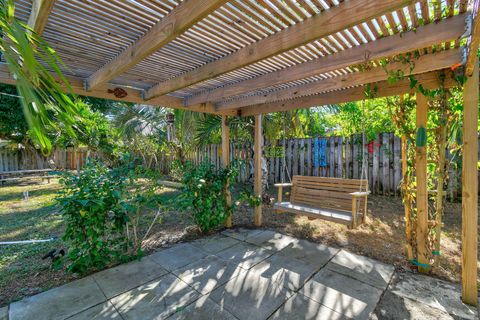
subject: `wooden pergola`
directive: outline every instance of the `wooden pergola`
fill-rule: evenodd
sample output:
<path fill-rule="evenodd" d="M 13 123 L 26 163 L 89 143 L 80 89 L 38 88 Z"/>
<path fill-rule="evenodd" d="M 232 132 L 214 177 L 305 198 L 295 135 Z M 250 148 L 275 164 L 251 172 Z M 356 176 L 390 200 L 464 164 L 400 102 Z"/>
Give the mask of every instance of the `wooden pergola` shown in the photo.
<path fill-rule="evenodd" d="M 464 65 L 468 80 L 464 88 L 465 97 L 462 196 L 463 228 L 462 295 L 465 302 L 477 305 L 477 228 L 478 224 L 477 137 L 479 78 L 477 51 L 479 45 L 480 25 L 477 13 L 479 0 L 408 1 L 404 0 L 246 0 L 93 0 L 87 1 L 49 0 L 16 0 L 16 15 L 26 22 L 52 46 L 68 67 L 64 71 L 75 93 L 81 95 L 217 114 L 222 116 L 223 155 L 229 155 L 228 116 L 255 116 L 255 191 L 258 196 L 261 191 L 262 114 L 364 99 L 365 86 L 375 84 L 377 98 L 413 92 L 407 79 L 389 85 L 385 71 L 378 63 L 380 59 L 418 51 L 419 55 L 412 73 L 425 88 L 451 87 L 457 85 L 450 75 L 441 83 L 440 74 L 451 73 L 452 66 Z M 419 234 L 424 234 L 427 227 L 427 193 L 425 180 L 419 179 L 417 198 Z M 427 98 L 417 94 L 417 126 L 424 126 L 426 121 Z M 417 177 L 426 177 L 426 157 L 417 154 Z M 5 64 L 0 64 L 0 82 L 15 83 Z M 255 208 L 255 225 L 262 224 L 262 207 Z M 373 67 L 366 69 L 359 66 L 368 62 Z M 408 67 L 398 63 L 394 68 L 400 69 Z M 228 156 L 224 156 L 224 165 L 228 164 Z M 419 243 L 419 251 L 426 245 Z"/>

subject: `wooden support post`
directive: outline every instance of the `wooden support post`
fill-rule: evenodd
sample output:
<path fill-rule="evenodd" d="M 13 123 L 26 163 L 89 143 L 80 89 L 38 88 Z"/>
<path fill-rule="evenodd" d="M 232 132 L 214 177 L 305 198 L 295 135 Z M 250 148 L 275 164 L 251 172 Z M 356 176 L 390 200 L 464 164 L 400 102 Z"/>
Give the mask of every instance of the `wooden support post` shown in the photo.
<path fill-rule="evenodd" d="M 463 155 L 462 178 L 462 298 L 464 302 L 473 305 L 478 305 L 477 278 L 478 226 L 478 182 L 477 178 L 478 144 L 477 145 L 478 129 L 479 75 L 478 58 L 476 58 L 472 75 L 467 81 L 464 87 L 464 107 L 463 130 Z"/>
<path fill-rule="evenodd" d="M 255 115 L 254 141 L 254 193 L 255 197 L 261 198 L 262 194 L 262 147 L 263 143 L 262 126 L 262 115 Z M 254 224 L 258 227 L 262 225 L 262 207 L 261 202 L 255 209 Z"/>
<path fill-rule="evenodd" d="M 404 204 L 405 220 L 405 230 L 407 242 L 407 256 L 409 261 L 413 261 L 413 252 L 411 240 L 411 230 L 410 211 L 410 207 Z M 402 166 L 403 184 L 408 184 L 407 178 L 408 180 L 407 171 L 407 139 L 405 135 L 402 135 L 401 142 L 402 142 L 401 146 L 402 154 Z"/>
<path fill-rule="evenodd" d="M 357 210 L 358 198 L 354 196 L 352 198 L 352 219 L 351 228 L 356 228 L 357 224 Z"/>
<path fill-rule="evenodd" d="M 417 212 L 416 237 L 418 268 L 419 272 L 426 273 L 429 271 L 428 234 L 428 202 L 427 179 L 427 149 L 426 142 L 424 146 L 416 146 L 416 174 L 417 194 L 416 198 Z M 425 129 L 425 134 L 426 134 L 428 103 L 427 99 L 422 93 L 417 93 L 416 96 L 417 105 L 416 112 L 416 131 Z"/>
<path fill-rule="evenodd" d="M 221 125 L 222 131 L 222 162 L 223 168 L 227 168 L 230 163 L 230 133 L 227 116 L 222 116 L 222 127 Z M 230 206 L 232 205 L 232 201 L 230 192 L 228 184 L 225 191 L 227 199 L 227 205 Z M 227 219 L 225 225 L 228 229 L 232 227 L 232 214 Z"/>

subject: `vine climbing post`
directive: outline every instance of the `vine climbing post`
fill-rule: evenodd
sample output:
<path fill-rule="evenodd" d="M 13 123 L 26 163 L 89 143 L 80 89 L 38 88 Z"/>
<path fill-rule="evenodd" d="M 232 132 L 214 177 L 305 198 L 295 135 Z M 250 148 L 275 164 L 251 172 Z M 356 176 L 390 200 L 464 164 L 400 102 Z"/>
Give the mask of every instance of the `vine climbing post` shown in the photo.
<path fill-rule="evenodd" d="M 413 251 L 411 241 L 411 224 L 410 217 L 411 213 L 410 210 L 410 206 L 404 204 L 405 216 L 405 228 L 407 243 L 407 256 L 409 261 L 413 261 Z M 408 168 L 407 159 L 407 139 L 404 133 L 401 138 L 402 146 L 401 144 L 402 152 L 402 171 L 404 184 L 408 185 L 408 181 L 406 181 L 409 177 L 407 172 Z"/>
<path fill-rule="evenodd" d="M 427 132 L 426 128 L 427 124 L 428 102 L 427 97 L 419 92 L 416 95 L 416 100 L 417 104 L 416 109 L 416 157 L 415 164 L 417 196 L 416 197 L 417 213 L 416 236 L 417 256 L 418 268 L 419 272 L 426 273 L 429 271 L 428 235 L 428 201 L 427 178 Z"/>
<path fill-rule="evenodd" d="M 255 115 L 254 141 L 254 194 L 256 198 L 261 199 L 262 195 L 262 148 L 263 144 L 262 123 L 262 115 Z M 257 227 L 262 225 L 262 202 L 255 206 L 254 223 Z"/>
<path fill-rule="evenodd" d="M 230 133 L 227 116 L 222 116 L 222 126 L 221 124 L 222 132 L 222 159 L 223 167 L 226 168 L 230 165 Z M 227 199 L 227 206 L 231 206 L 232 204 L 231 196 L 228 183 L 225 187 L 225 192 Z M 227 219 L 225 224 L 227 228 L 232 228 L 232 216 L 230 215 Z"/>
<path fill-rule="evenodd" d="M 472 76 L 468 78 L 464 88 L 463 146 L 462 187 L 462 298 L 464 302 L 473 305 L 478 305 L 477 278 L 478 224 L 478 170 L 477 166 L 478 156 L 478 147 L 477 143 L 478 135 L 479 70 L 478 63 L 478 58 L 475 58 L 474 68 Z"/>

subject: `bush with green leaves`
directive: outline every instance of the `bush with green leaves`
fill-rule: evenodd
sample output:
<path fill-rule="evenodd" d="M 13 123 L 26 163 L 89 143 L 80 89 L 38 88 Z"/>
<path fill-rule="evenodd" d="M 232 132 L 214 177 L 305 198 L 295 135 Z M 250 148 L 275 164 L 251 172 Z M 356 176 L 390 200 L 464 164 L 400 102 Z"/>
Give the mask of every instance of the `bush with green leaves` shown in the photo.
<path fill-rule="evenodd" d="M 142 254 L 141 245 L 142 239 L 139 235 L 138 226 L 143 211 L 153 207 L 159 211 L 158 197 L 155 197 L 155 192 L 159 187 L 154 183 L 149 183 L 144 180 L 153 181 L 157 179 L 143 179 L 139 184 L 139 178 L 148 177 L 145 170 L 133 161 L 126 159 L 118 167 L 111 169 L 101 162 L 93 160 L 87 163 L 79 175 L 70 174 L 61 179 L 64 186 L 61 194 L 57 200 L 66 222 L 66 229 L 63 237 L 68 246 L 68 265 L 67 270 L 82 274 L 90 271 L 102 269 L 113 264 L 130 260 Z M 152 225 L 157 218 L 158 213 L 153 220 Z"/>
<path fill-rule="evenodd" d="M 233 204 L 228 204 L 227 200 L 231 191 L 232 185 L 239 172 L 234 164 L 228 168 L 217 170 L 214 166 L 208 163 L 204 163 L 196 166 L 188 162 L 184 168 L 184 173 L 182 181 L 184 185 L 181 196 L 179 198 L 181 207 L 185 210 L 191 212 L 193 219 L 201 232 L 206 233 L 213 230 L 220 225 L 223 224 L 233 211 Z"/>

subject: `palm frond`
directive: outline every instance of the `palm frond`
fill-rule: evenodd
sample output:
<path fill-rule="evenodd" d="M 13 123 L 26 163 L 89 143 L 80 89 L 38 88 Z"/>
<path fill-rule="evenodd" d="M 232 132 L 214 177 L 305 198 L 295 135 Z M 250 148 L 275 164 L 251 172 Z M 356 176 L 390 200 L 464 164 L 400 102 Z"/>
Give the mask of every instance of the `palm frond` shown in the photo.
<path fill-rule="evenodd" d="M 34 140 L 39 144 L 45 154 L 52 150 L 52 143 L 47 135 L 46 128 L 56 128 L 61 124 L 67 133 L 74 136 L 75 132 L 73 128 L 76 121 L 75 116 L 78 110 L 73 98 L 64 92 L 72 93 L 71 87 L 61 70 L 65 67 L 54 50 L 29 27 L 14 17 L 15 7 L 13 0 L 0 0 L 0 29 L 4 36 L 0 38 L 0 49 L 11 73 L 15 79 L 18 92 L 22 98 L 21 103 Z"/>

